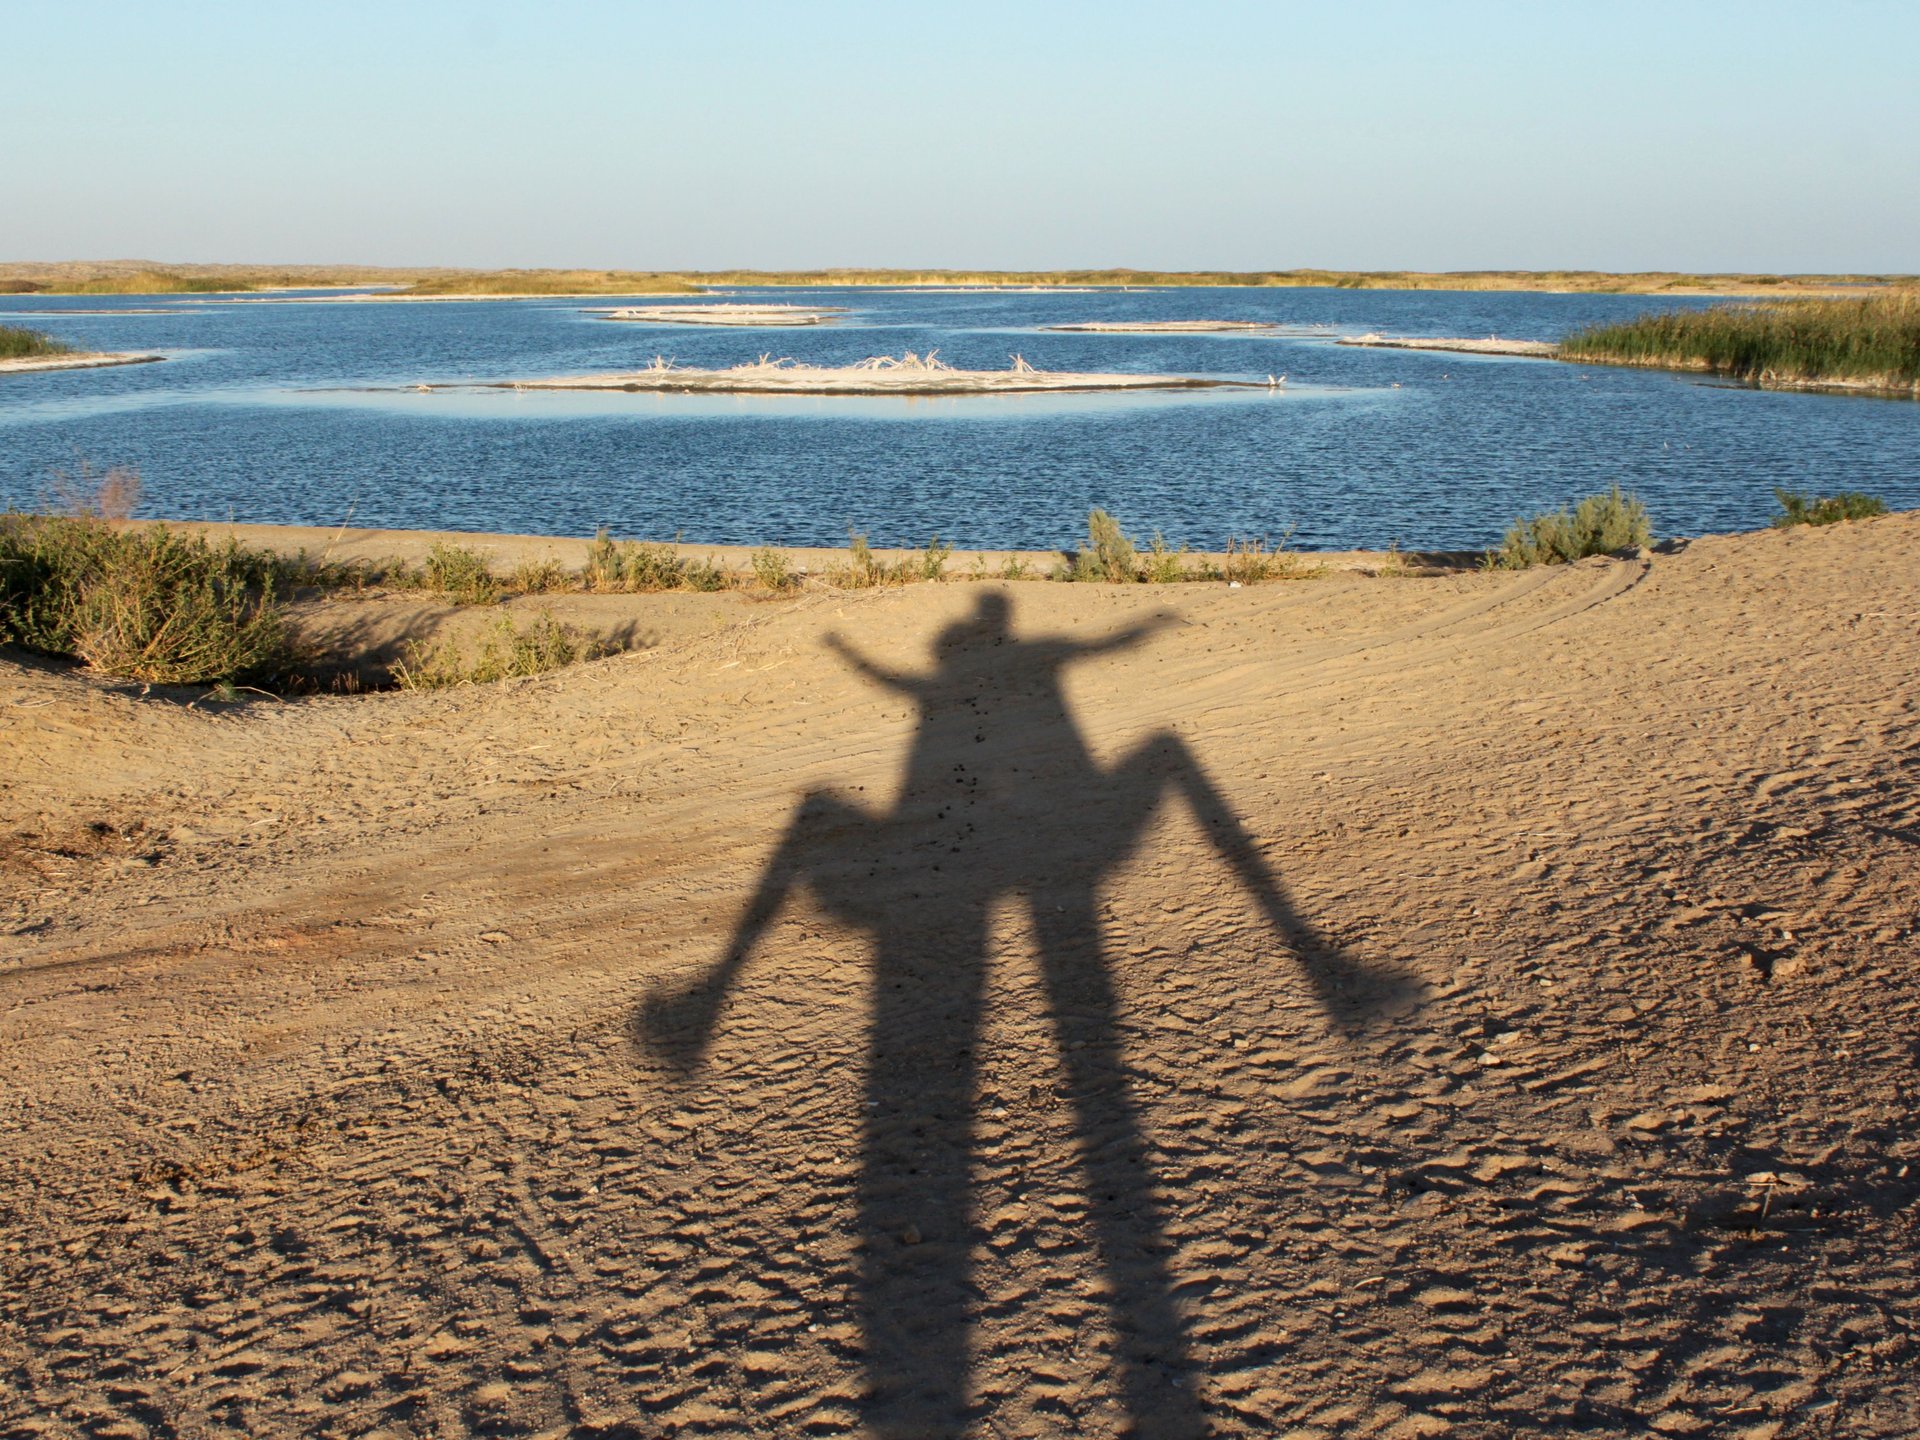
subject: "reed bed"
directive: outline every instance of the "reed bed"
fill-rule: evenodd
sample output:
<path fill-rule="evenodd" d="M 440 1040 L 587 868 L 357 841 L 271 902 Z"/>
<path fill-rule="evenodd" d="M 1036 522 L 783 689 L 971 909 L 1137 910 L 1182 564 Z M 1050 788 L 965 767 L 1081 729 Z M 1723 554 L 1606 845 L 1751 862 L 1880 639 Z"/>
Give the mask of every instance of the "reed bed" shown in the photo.
<path fill-rule="evenodd" d="M 1700 370 L 1764 384 L 1845 386 L 1920 393 L 1920 291 L 1910 289 L 1845 299 L 1791 300 L 1646 315 L 1624 323 L 1590 327 L 1566 337 L 1560 348 L 1561 359 Z"/>
<path fill-rule="evenodd" d="M 53 357 L 75 353 L 72 347 L 39 331 L 24 328 L 0 325 L 0 360 Z"/>

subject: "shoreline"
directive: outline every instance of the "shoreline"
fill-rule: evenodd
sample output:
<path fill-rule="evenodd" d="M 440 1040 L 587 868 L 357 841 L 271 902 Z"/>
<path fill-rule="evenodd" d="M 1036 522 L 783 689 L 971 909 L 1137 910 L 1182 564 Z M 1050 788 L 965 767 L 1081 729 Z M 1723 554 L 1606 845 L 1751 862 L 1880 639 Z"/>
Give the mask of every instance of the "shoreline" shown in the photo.
<path fill-rule="evenodd" d="M 114 524 L 135 527 L 163 525 L 181 533 L 221 539 L 231 535 L 242 544 L 289 555 L 302 551 L 344 562 L 386 560 L 422 561 L 436 543 L 475 549 L 503 567 L 552 557 L 573 568 L 584 567 L 593 537 L 375 527 L 301 526 L 143 517 Z M 714 559 L 730 569 L 748 570 L 756 550 L 774 549 L 792 561 L 801 574 L 817 574 L 848 562 L 849 547 L 701 543 L 618 535 L 612 538 L 660 547 L 685 560 Z M 1411 567 L 1448 571 L 1478 569 L 1481 552 L 1452 550 L 1345 550 L 1313 551 L 1288 549 L 1280 553 L 1335 572 L 1365 573 L 1398 560 Z M 992 567 L 1016 558 L 1036 568 L 1035 579 L 1045 578 L 1041 568 L 1074 553 L 1067 548 L 954 547 L 949 580 L 960 580 L 977 557 Z M 872 547 L 874 558 L 891 563 L 920 555 L 916 547 Z M 1224 563 L 1226 551 L 1190 549 L 1189 560 Z"/>

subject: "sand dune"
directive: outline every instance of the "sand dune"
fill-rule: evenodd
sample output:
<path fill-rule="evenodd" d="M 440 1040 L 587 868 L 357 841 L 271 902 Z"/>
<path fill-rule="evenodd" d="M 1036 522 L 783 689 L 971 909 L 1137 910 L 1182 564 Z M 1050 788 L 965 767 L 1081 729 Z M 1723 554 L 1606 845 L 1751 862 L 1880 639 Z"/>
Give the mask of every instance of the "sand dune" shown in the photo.
<path fill-rule="evenodd" d="M 467 691 L 187 707 L 0 654 L 0 1432 L 23 1434 L 881 1434 L 1359 1436 L 1913 1434 L 1920 1156 L 1911 1123 L 1920 921 L 1920 516 L 1696 542 L 1678 554 L 1525 572 L 1227 587 L 946 584 L 758 602 L 741 594 L 616 597 L 656 642 L 630 655 L 527 682 Z"/>

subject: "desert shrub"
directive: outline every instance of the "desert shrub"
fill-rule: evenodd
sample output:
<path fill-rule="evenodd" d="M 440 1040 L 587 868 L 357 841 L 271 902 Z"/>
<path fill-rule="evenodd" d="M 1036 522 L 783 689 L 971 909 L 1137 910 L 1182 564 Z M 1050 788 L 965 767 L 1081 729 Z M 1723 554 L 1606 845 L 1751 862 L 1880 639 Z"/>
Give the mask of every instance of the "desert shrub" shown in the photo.
<path fill-rule="evenodd" d="M 1189 577 L 1185 560 L 1187 549 L 1184 545 L 1176 549 L 1169 544 L 1161 533 L 1156 531 L 1152 539 L 1145 565 L 1144 579 L 1155 584 L 1177 583 Z"/>
<path fill-rule="evenodd" d="M 954 548 L 950 545 L 943 545 L 936 534 L 919 554 L 918 561 L 919 576 L 922 580 L 937 582 L 944 580 L 945 568 Z"/>
<path fill-rule="evenodd" d="M 785 554 L 770 547 L 761 547 L 753 552 L 751 559 L 755 579 L 760 586 L 775 593 L 782 593 L 799 585 L 799 578 L 793 571 Z"/>
<path fill-rule="evenodd" d="M 686 588 L 699 590 L 725 588 L 724 583 L 715 584 L 713 566 L 703 568 L 682 558 L 668 545 L 644 542 L 614 542 L 602 528 L 590 545 L 583 577 L 586 588 L 599 592 L 648 592 Z"/>
<path fill-rule="evenodd" d="M 625 565 L 620 546 L 612 540 L 607 530 L 603 526 L 597 532 L 589 547 L 583 575 L 587 589 L 598 592 L 615 592 L 625 589 Z"/>
<path fill-rule="evenodd" d="M 716 592 L 726 590 L 732 586 L 732 576 L 709 555 L 703 560 L 697 561 L 690 560 L 684 563 L 681 582 L 685 588 L 698 592 Z"/>
<path fill-rule="evenodd" d="M 1570 512 L 1564 509 L 1515 520 L 1492 560 L 1498 568 L 1526 568 L 1537 564 L 1568 563 L 1592 555 L 1608 554 L 1647 543 L 1651 535 L 1649 516 L 1639 499 L 1615 485 L 1605 493 L 1586 497 Z"/>
<path fill-rule="evenodd" d="M 1377 578 L 1409 578 L 1414 572 L 1397 540 L 1392 540 L 1371 572 Z"/>
<path fill-rule="evenodd" d="M 421 690 L 490 682 L 540 674 L 563 666 L 613 653 L 614 648 L 603 638 L 564 624 L 544 610 L 523 628 L 506 614 L 491 622 L 472 648 L 451 640 L 410 644 L 401 660 L 392 667 L 392 681 L 401 689 Z"/>
<path fill-rule="evenodd" d="M 1245 538 L 1231 535 L 1227 538 L 1223 568 L 1224 578 L 1242 583 L 1251 583 L 1268 579 L 1272 573 L 1276 560 L 1275 552 L 1271 551 L 1265 538 Z"/>
<path fill-rule="evenodd" d="M 52 338 L 42 332 L 25 328 L 0 325 L 0 359 L 44 358 L 73 353 L 73 347 Z"/>
<path fill-rule="evenodd" d="M 223 547 L 157 527 L 121 532 L 93 518 L 8 514 L 0 517 L 0 639 L 45 653 L 78 659 L 106 674 L 153 683 L 181 684 L 268 678 L 290 663 L 290 647 L 275 596 L 276 561 L 229 540 Z"/>
<path fill-rule="evenodd" d="M 625 588 L 636 591 L 655 591 L 679 588 L 687 581 L 687 565 L 666 545 L 646 543 L 629 543 L 623 550 Z"/>
<path fill-rule="evenodd" d="M 1012 580 L 1023 580 L 1029 578 L 1031 572 L 1030 567 L 1024 558 L 1016 554 L 1009 554 L 1004 559 L 999 574 L 1001 579 Z"/>
<path fill-rule="evenodd" d="M 1244 584 L 1272 580 L 1294 580 L 1318 578 L 1327 573 L 1325 564 L 1310 561 L 1287 548 L 1295 532 L 1290 525 L 1276 542 L 1266 537 L 1228 536 L 1222 563 L 1217 575 L 1207 578 L 1222 578 Z"/>
<path fill-rule="evenodd" d="M 509 589 L 522 594 L 545 594 L 571 589 L 575 585 L 574 577 L 556 557 L 550 554 L 539 558 L 524 560 L 515 567 L 508 580 Z"/>
<path fill-rule="evenodd" d="M 843 589 L 861 589 L 906 583 L 914 576 L 915 566 L 911 561 L 904 559 L 888 562 L 875 555 L 866 534 L 849 530 L 849 558 L 845 563 L 828 566 L 826 577 L 829 583 Z M 922 555 L 918 568 L 925 578 L 941 579 L 940 573 L 926 574 L 930 562 L 934 571 L 943 571 L 946 558 L 951 552 L 949 547 L 936 553 L 937 538 Z"/>
<path fill-rule="evenodd" d="M 1088 515 L 1088 545 L 1079 550 L 1075 557 L 1073 569 L 1075 579 L 1086 581 L 1135 582 L 1140 578 L 1140 565 L 1136 547 L 1112 515 L 1096 506 Z"/>
<path fill-rule="evenodd" d="M 1783 512 L 1772 520 L 1775 528 L 1786 528 L 1798 525 L 1824 525 L 1867 518 L 1885 514 L 1888 508 L 1882 499 L 1859 492 L 1842 491 L 1830 496 L 1811 497 L 1776 487 L 1775 494 Z"/>
<path fill-rule="evenodd" d="M 439 592 L 458 604 L 485 604 L 495 602 L 500 596 L 500 587 L 485 558 L 471 549 L 434 542 L 422 567 L 422 576 L 425 587 Z"/>

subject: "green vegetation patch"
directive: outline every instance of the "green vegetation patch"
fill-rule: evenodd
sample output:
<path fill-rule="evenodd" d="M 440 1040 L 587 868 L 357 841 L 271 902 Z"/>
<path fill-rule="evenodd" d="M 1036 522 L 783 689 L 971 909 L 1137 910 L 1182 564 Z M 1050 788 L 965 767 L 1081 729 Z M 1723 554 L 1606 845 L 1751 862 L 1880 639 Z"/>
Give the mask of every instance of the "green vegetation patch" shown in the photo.
<path fill-rule="evenodd" d="M 1223 580 L 1239 583 L 1315 578 L 1326 573 L 1326 566 L 1308 561 L 1286 548 L 1291 529 L 1276 544 L 1263 537 L 1229 536 L 1219 564 L 1204 556 L 1193 555 L 1185 544 L 1175 547 L 1157 531 L 1144 551 L 1125 531 L 1118 520 L 1103 509 L 1095 508 L 1088 515 L 1088 543 L 1054 571 L 1053 578 L 1060 581 L 1122 583 L 1170 583 Z"/>
<path fill-rule="evenodd" d="M 24 328 L 0 325 L 0 359 L 12 359 L 53 357 L 75 353 L 74 348 L 39 331 Z"/>
<path fill-rule="evenodd" d="M 0 515 L 0 640 L 47 654 L 79 660 L 104 674 L 151 683 L 186 684 L 220 681 L 268 681 L 283 673 L 292 659 L 285 626 L 276 598 L 276 566 L 271 557 L 243 549 L 231 539 L 223 547 L 157 527 L 122 531 L 94 518 L 27 515 L 10 511 Z"/>
<path fill-rule="evenodd" d="M 1810 497 L 1776 487 L 1775 494 L 1783 511 L 1772 522 L 1777 529 L 1802 525 L 1821 526 L 1885 515 L 1888 507 L 1880 498 L 1859 492 L 1843 491 L 1830 496 Z"/>
<path fill-rule="evenodd" d="M 1561 359 L 1700 369 L 1756 382 L 1777 381 L 1812 384 L 1846 382 L 1890 389 L 1920 389 L 1920 291 L 1902 290 L 1856 298 L 1787 300 L 1651 314 L 1618 324 L 1594 326 L 1571 334 L 1560 344 Z"/>
<path fill-rule="evenodd" d="M 472 646 L 452 640 L 410 645 L 404 657 L 393 668 L 393 679 L 400 688 L 414 690 L 437 689 L 530 676 L 616 653 L 618 648 L 601 637 L 564 624 L 544 610 L 524 626 L 505 614 L 490 624 Z"/>
<path fill-rule="evenodd" d="M 1645 545 L 1651 538 L 1651 524 L 1644 506 L 1635 496 L 1615 485 L 1607 492 L 1582 499 L 1571 512 L 1564 510 L 1517 519 L 1507 532 L 1500 550 L 1489 553 L 1489 563 L 1498 568 L 1519 569 L 1541 564 L 1569 563 L 1588 556 L 1610 554 L 1630 547 Z"/>

